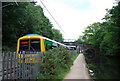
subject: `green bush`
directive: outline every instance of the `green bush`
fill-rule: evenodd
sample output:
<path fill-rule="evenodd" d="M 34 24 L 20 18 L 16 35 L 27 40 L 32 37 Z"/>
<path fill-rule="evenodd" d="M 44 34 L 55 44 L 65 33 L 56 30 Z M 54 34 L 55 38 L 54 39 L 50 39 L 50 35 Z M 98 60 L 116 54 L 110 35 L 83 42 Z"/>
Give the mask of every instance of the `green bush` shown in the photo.
<path fill-rule="evenodd" d="M 71 64 L 72 66 L 72 61 L 71 57 L 72 57 L 69 50 L 64 49 L 66 48 L 60 47 L 59 48 L 55 48 L 46 52 L 45 55 L 46 56 L 42 58 L 45 59 L 43 61 L 40 65 L 40 74 L 38 76 L 38 80 L 41 79 L 61 79 L 61 76 L 59 74 L 64 71 L 69 71 Z"/>

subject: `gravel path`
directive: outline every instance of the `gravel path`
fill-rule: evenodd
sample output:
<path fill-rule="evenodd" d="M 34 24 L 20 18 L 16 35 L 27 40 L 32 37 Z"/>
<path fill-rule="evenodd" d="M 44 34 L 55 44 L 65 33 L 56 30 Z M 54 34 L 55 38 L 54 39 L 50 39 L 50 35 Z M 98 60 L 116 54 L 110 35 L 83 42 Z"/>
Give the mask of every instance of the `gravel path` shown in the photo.
<path fill-rule="evenodd" d="M 84 57 L 84 55 L 83 54 L 79 54 L 79 55 L 74 62 L 72 67 L 71 68 L 69 72 L 65 77 L 63 81 L 66 79 L 87 79 L 87 81 L 88 81 L 89 78 L 90 80 L 90 77 L 88 73 L 88 69 L 86 67 L 86 63 Z"/>

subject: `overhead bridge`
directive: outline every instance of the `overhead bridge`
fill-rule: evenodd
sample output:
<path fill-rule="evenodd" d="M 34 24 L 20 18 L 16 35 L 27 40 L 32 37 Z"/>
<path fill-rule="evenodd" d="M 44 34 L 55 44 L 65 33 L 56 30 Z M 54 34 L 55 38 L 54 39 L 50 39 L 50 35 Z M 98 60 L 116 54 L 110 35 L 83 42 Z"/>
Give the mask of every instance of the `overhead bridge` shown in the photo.
<path fill-rule="evenodd" d="M 80 44 L 76 42 L 60 42 L 74 49 L 74 51 L 75 49 L 78 54 L 80 51 Z"/>

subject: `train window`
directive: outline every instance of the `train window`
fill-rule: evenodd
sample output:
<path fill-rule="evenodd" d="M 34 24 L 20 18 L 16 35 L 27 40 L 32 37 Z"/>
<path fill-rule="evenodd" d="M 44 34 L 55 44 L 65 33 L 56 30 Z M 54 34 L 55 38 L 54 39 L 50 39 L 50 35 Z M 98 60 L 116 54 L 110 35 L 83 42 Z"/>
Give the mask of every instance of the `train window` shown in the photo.
<path fill-rule="evenodd" d="M 46 50 L 52 49 L 52 45 L 46 44 Z"/>
<path fill-rule="evenodd" d="M 29 40 L 21 40 L 20 43 L 20 51 L 29 51 Z"/>
<path fill-rule="evenodd" d="M 20 43 L 20 51 L 40 51 L 40 39 L 29 39 L 25 40 L 21 40 Z"/>
<path fill-rule="evenodd" d="M 30 42 L 30 50 L 33 51 L 40 51 L 40 39 L 31 39 Z"/>

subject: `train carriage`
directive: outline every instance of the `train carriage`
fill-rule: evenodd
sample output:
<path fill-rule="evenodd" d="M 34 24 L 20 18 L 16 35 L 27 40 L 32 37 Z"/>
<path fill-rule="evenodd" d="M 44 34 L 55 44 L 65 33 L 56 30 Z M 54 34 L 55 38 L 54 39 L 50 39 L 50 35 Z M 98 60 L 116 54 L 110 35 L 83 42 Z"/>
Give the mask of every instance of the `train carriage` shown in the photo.
<path fill-rule="evenodd" d="M 42 60 L 36 60 L 36 56 L 37 57 L 40 55 L 36 53 L 39 52 L 44 52 L 55 47 L 63 46 L 63 47 L 67 48 L 67 45 L 65 45 L 56 41 L 50 39 L 37 34 L 28 34 L 24 36 L 19 38 L 17 44 L 17 48 L 18 58 L 19 60 L 17 61 L 20 63 L 22 63 L 22 60 L 20 59 L 21 57 L 22 59 L 23 55 L 22 53 L 26 53 L 25 54 L 24 56 L 26 57 L 25 62 L 26 63 L 37 63 L 41 61 Z"/>

